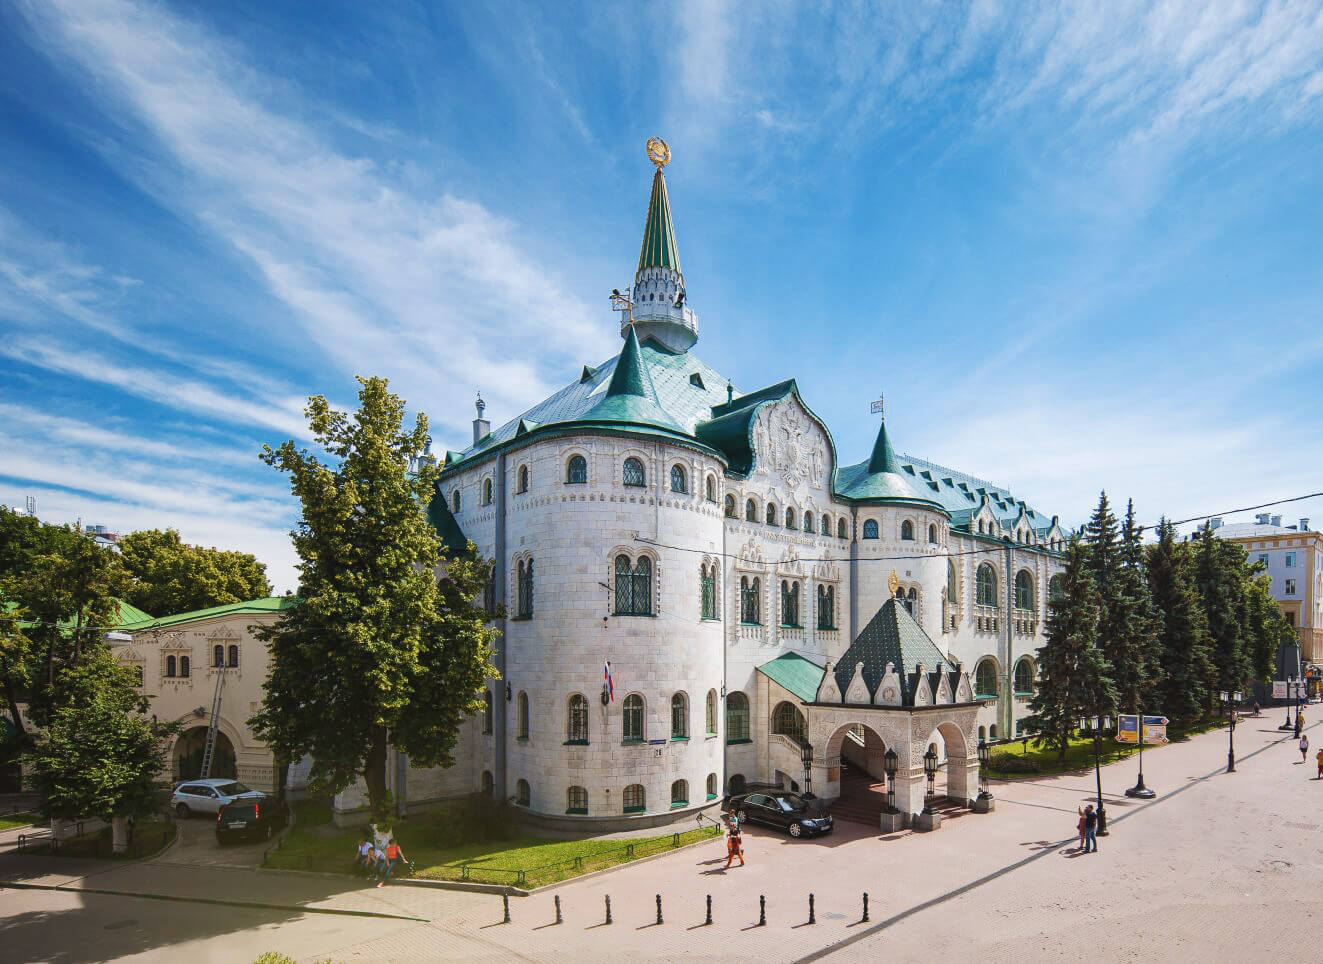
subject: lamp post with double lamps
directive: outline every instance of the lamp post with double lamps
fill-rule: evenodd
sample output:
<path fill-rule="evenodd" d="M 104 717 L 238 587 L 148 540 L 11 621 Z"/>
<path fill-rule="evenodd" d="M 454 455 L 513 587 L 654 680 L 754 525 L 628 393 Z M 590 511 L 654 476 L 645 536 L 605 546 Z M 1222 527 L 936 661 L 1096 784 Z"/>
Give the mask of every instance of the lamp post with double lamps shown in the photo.
<path fill-rule="evenodd" d="M 1227 773 L 1235 773 L 1234 735 L 1234 731 L 1237 721 L 1236 706 L 1242 701 L 1242 694 L 1239 690 L 1234 692 L 1222 691 L 1220 695 L 1223 703 L 1227 707 L 1228 717 L 1228 734 L 1229 735 Z"/>
<path fill-rule="evenodd" d="M 813 749 L 811 744 L 806 741 L 801 744 L 801 758 L 804 770 L 804 783 L 805 791 L 803 795 L 805 799 L 814 799 L 814 795 L 812 792 L 811 779 L 813 756 Z"/>
<path fill-rule="evenodd" d="M 1285 719 L 1283 724 L 1278 727 L 1279 730 L 1291 730 L 1295 728 L 1291 718 L 1291 702 L 1287 702 L 1285 709 Z M 1294 677 L 1287 677 L 1285 682 L 1286 688 L 1286 698 L 1293 702 L 1294 682 Z"/>
<path fill-rule="evenodd" d="M 937 769 L 938 756 L 934 749 L 931 745 L 923 757 L 924 767 L 927 783 L 925 795 L 925 803 L 923 813 L 930 816 L 935 812 L 935 777 Z"/>
<path fill-rule="evenodd" d="M 1097 824 L 1096 833 L 1100 836 L 1108 836 L 1105 809 L 1101 787 L 1100 764 L 1100 745 L 1102 729 L 1110 725 L 1110 717 L 1094 717 L 1090 718 L 1080 718 L 1080 730 L 1092 729 L 1094 749 L 1097 808 Z"/>
<path fill-rule="evenodd" d="M 990 761 L 990 747 L 985 740 L 980 740 L 977 749 L 979 764 L 979 775 L 980 789 L 978 797 L 982 800 L 989 800 L 993 797 L 988 787 L 988 779 L 987 772 Z"/>
<path fill-rule="evenodd" d="M 898 757 L 894 750 L 889 748 L 884 755 L 884 770 L 888 784 L 887 795 L 887 802 L 888 812 L 893 814 L 897 812 L 895 802 L 895 779 L 898 761 Z"/>

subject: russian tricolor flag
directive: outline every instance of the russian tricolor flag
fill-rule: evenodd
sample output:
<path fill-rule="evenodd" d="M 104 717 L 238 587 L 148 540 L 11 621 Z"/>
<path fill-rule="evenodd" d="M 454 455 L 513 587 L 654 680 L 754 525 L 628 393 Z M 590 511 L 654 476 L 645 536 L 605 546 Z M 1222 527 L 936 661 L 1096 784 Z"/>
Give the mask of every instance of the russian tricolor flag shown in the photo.
<path fill-rule="evenodd" d="M 610 666 L 610 661 L 604 662 L 604 684 L 609 697 L 610 701 L 614 703 L 614 686 Z"/>

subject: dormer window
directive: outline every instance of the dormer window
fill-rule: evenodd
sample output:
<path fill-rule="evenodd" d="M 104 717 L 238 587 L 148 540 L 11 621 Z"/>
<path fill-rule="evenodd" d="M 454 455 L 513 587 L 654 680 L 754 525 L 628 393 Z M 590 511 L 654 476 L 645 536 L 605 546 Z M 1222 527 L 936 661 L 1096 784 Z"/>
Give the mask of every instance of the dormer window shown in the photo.
<path fill-rule="evenodd" d="M 696 372 L 690 375 L 689 381 L 692 386 L 701 390 L 705 390 L 705 386 L 700 374 Z"/>

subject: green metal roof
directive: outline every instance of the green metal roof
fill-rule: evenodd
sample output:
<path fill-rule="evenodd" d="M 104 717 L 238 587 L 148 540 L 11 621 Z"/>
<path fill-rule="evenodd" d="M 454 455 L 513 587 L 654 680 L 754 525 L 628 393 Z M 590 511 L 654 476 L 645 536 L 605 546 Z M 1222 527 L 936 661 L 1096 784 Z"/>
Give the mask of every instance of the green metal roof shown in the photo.
<path fill-rule="evenodd" d="M 929 673 L 934 673 L 946 661 L 946 657 L 906 609 L 894 599 L 888 599 L 836 663 L 833 673 L 841 694 L 845 694 L 853 678 L 857 662 L 863 662 L 863 677 L 871 698 L 875 696 L 888 664 L 892 664 L 901 681 L 902 706 L 912 706 L 916 681 L 914 674 L 918 664 L 922 662 Z"/>
<path fill-rule="evenodd" d="M 600 401 L 576 420 L 585 423 L 624 423 L 632 425 L 658 427 L 683 435 L 687 433 L 660 405 L 633 326 L 630 325 L 624 347 L 618 359 L 605 393 Z"/>
<path fill-rule="evenodd" d="M 818 688 L 824 674 L 824 667 L 813 662 L 794 652 L 788 652 L 758 667 L 758 671 L 784 688 L 806 703 L 811 703 L 815 701 Z"/>
<path fill-rule="evenodd" d="M 462 552 L 467 548 L 468 542 L 452 512 L 443 494 L 437 491 L 428 505 L 427 516 L 429 522 L 437 532 L 443 545 L 452 552 Z"/>
<path fill-rule="evenodd" d="M 652 267 L 669 268 L 682 275 L 665 180 L 660 167 L 654 177 L 638 267 L 639 272 Z"/>
<path fill-rule="evenodd" d="M 197 621 L 235 614 L 256 614 L 280 612 L 297 604 L 299 599 L 293 596 L 264 597 L 263 598 L 228 604 L 153 619 L 144 615 L 144 619 L 131 623 L 124 624 L 120 628 L 131 632 L 168 627 Z"/>
<path fill-rule="evenodd" d="M 834 490 L 837 494 L 856 501 L 890 504 L 912 505 L 946 511 L 946 507 L 919 485 L 910 481 L 895 454 L 883 420 L 868 462 L 838 469 L 834 481 Z"/>

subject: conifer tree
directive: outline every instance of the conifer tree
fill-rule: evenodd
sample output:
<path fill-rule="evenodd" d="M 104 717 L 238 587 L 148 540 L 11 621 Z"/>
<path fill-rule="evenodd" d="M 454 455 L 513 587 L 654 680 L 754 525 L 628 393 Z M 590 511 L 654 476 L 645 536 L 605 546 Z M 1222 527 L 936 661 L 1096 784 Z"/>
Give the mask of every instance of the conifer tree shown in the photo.
<path fill-rule="evenodd" d="M 1248 555 L 1241 545 L 1214 537 L 1212 527 L 1206 522 L 1196 543 L 1195 558 L 1196 583 L 1207 620 L 1213 660 L 1216 668 L 1215 685 L 1209 698 L 1216 697 L 1218 691 L 1233 691 L 1242 687 L 1249 675 L 1249 661 L 1242 644 L 1245 609 L 1245 565 Z"/>
<path fill-rule="evenodd" d="M 1076 540 L 1068 546 L 1060 593 L 1050 599 L 1046 624 L 1046 641 L 1037 651 L 1039 678 L 1037 688 L 1029 703 L 1040 740 L 1058 750 L 1060 763 L 1064 765 L 1070 735 L 1076 730 L 1080 717 L 1115 713 L 1116 692 L 1105 655 L 1097 645 L 1100 609 L 1097 593 L 1088 567 L 1085 548 Z"/>
<path fill-rule="evenodd" d="M 1162 682 L 1158 691 L 1158 706 L 1145 709 L 1159 709 L 1171 718 L 1186 721 L 1197 719 L 1208 706 L 1215 670 L 1211 655 L 1206 621 L 1195 582 L 1193 561 L 1187 545 L 1176 542 L 1173 526 L 1164 520 L 1159 525 L 1159 541 L 1148 549 L 1148 577 L 1154 603 L 1160 613 L 1159 646 L 1163 667 Z"/>
<path fill-rule="evenodd" d="M 1133 500 L 1129 500 L 1123 526 L 1119 553 L 1120 565 L 1113 611 L 1107 621 L 1112 638 L 1101 636 L 1100 645 L 1108 656 L 1122 711 L 1137 711 L 1151 696 L 1157 684 L 1161 667 L 1156 651 L 1157 617 L 1145 571 L 1141 529 L 1136 519 Z"/>
<path fill-rule="evenodd" d="M 1244 614 L 1245 636 L 1245 655 L 1248 666 L 1249 679 L 1253 681 L 1268 681 L 1276 669 L 1276 655 L 1281 645 L 1298 645 L 1298 638 L 1294 629 L 1286 621 L 1271 591 L 1270 578 L 1264 573 L 1262 563 L 1247 561 L 1245 567 L 1245 610 Z"/>

